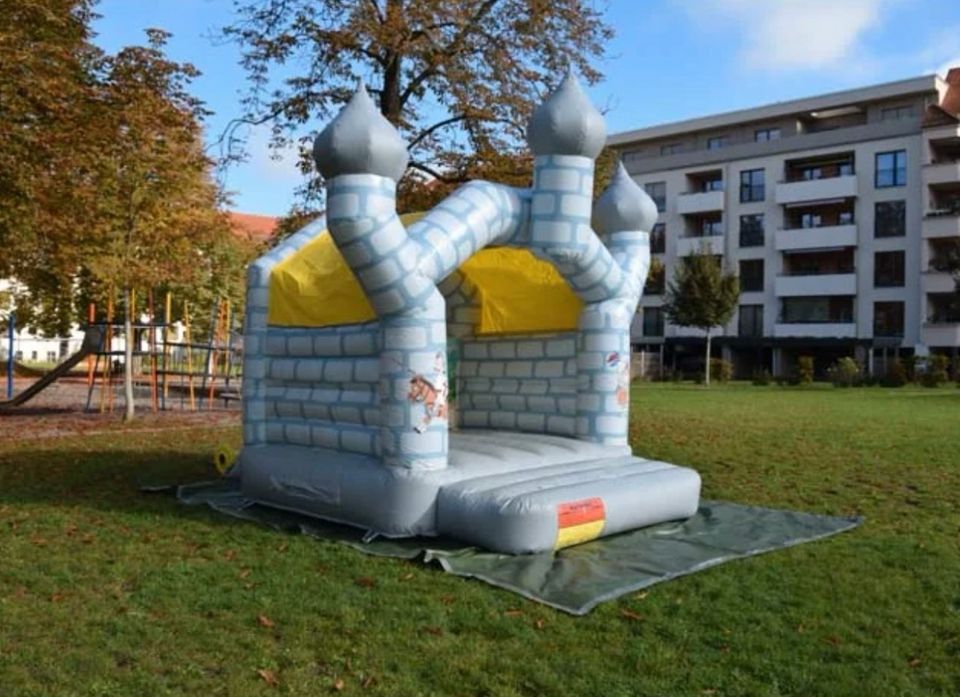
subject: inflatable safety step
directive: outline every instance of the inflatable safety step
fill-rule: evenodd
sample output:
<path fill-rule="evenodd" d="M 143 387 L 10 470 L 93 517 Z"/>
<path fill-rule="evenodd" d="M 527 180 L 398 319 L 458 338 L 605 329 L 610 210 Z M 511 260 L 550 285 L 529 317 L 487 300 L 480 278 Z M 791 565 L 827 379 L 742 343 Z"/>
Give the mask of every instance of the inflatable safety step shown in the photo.
<path fill-rule="evenodd" d="M 443 486 L 438 495 L 437 525 L 440 532 L 487 548 L 510 553 L 533 553 L 566 547 L 627 530 L 691 516 L 697 511 L 701 477 L 693 470 L 661 462 L 626 456 L 573 462 L 557 465 L 489 475 L 460 481 Z"/>

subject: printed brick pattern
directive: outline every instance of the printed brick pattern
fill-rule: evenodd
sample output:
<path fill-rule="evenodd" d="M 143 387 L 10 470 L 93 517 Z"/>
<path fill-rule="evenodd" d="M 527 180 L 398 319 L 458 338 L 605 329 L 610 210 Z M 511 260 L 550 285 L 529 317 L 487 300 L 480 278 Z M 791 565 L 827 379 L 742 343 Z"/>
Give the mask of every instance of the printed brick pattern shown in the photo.
<path fill-rule="evenodd" d="M 268 302 L 270 273 L 276 265 L 301 249 L 308 243 L 323 233 L 326 226 L 325 220 L 320 218 L 282 242 L 250 265 L 247 273 L 246 292 L 247 296 L 244 327 L 243 429 L 245 446 L 261 445 L 267 443 L 266 376 L 266 350 L 268 326 Z"/>
<path fill-rule="evenodd" d="M 445 279 L 479 250 L 488 246 L 508 244 L 518 233 L 529 209 L 529 192 L 484 181 L 472 181 L 459 188 L 419 220 L 410 226 L 408 234 L 423 250 L 419 271 L 435 282 Z"/>
<path fill-rule="evenodd" d="M 569 333 L 522 335 L 509 338 L 476 338 L 464 342 L 460 366 L 460 388 L 458 392 L 458 407 L 462 425 L 466 428 L 495 428 L 570 436 L 576 435 L 577 396 L 576 332 Z"/>
<path fill-rule="evenodd" d="M 411 469 L 441 469 L 447 466 L 448 438 L 448 423 L 446 413 L 447 385 L 445 304 L 440 292 L 435 289 L 424 304 L 416 313 L 386 316 L 381 319 L 382 352 L 380 358 L 380 399 L 381 417 L 380 440 L 383 464 Z"/>
<path fill-rule="evenodd" d="M 374 175 L 351 174 L 335 177 L 327 184 L 327 221 L 335 243 L 353 272 L 379 317 L 405 311 L 413 311 L 422 306 L 435 290 L 433 281 L 415 270 L 422 254 L 422 246 L 410 239 L 395 211 L 396 183 L 391 179 Z"/>

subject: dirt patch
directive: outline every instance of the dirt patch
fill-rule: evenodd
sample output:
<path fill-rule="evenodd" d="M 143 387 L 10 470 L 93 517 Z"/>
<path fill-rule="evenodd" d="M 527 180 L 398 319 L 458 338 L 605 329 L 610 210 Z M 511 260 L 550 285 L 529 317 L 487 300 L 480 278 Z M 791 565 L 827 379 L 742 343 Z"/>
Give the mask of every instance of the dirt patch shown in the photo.
<path fill-rule="evenodd" d="M 240 422 L 239 400 L 202 402 L 202 410 L 190 411 L 189 400 L 174 393 L 168 395 L 165 410 L 153 412 L 150 391 L 144 388 L 136 389 L 137 418 L 133 424 L 122 424 L 123 397 L 118 388 L 114 395 L 112 411 L 99 412 L 101 403 L 99 390 L 95 390 L 90 401 L 91 411 L 86 411 L 88 388 L 84 379 L 65 379 L 53 384 L 24 406 L 0 412 L 0 445 L 26 441 L 80 435 L 90 435 L 115 431 L 135 431 L 182 430 L 239 426 Z M 22 390 L 33 381 L 28 378 L 15 380 L 15 392 Z M 109 400 L 104 400 L 105 408 Z"/>

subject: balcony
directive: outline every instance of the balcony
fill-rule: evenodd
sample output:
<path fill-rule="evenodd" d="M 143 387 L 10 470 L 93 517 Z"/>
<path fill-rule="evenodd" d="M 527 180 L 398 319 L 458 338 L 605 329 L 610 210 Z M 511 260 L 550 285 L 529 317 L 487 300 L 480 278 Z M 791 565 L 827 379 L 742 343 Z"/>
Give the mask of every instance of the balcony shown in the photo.
<path fill-rule="evenodd" d="M 801 202 L 856 197 L 857 193 L 857 178 L 855 174 L 834 177 L 792 182 L 781 182 L 776 185 L 775 202 L 782 205 L 792 204 Z"/>
<path fill-rule="evenodd" d="M 779 322 L 774 325 L 774 338 L 781 338 L 798 337 L 809 338 L 856 338 L 856 326 L 855 322 L 787 323 Z"/>
<path fill-rule="evenodd" d="M 952 323 L 928 323 L 921 326 L 921 342 L 927 346 L 934 347 L 960 346 L 960 322 Z"/>
<path fill-rule="evenodd" d="M 958 214 L 928 215 L 923 219 L 921 227 L 922 238 L 930 239 L 960 236 L 960 210 Z"/>
<path fill-rule="evenodd" d="M 716 212 L 722 212 L 724 209 L 724 190 L 703 192 L 689 193 L 680 194 L 677 198 L 677 212 L 682 215 Z"/>
<path fill-rule="evenodd" d="M 723 255 L 723 235 L 709 235 L 711 236 L 693 237 L 682 237 L 677 240 L 677 247 L 676 254 L 680 257 L 689 256 L 700 251 L 701 246 L 705 246 L 710 254 L 719 255 Z"/>
<path fill-rule="evenodd" d="M 946 294 L 951 293 L 956 289 L 956 284 L 953 276 L 949 273 L 931 270 L 921 273 L 921 285 L 923 293 L 937 293 Z"/>
<path fill-rule="evenodd" d="M 775 295 L 785 297 L 808 296 L 849 296 L 856 295 L 856 273 L 839 273 L 837 274 L 800 275 L 778 275 L 775 279 Z"/>
<path fill-rule="evenodd" d="M 960 182 L 960 161 L 944 161 L 924 165 L 922 169 L 922 180 L 923 186 L 950 184 Z"/>
<path fill-rule="evenodd" d="M 775 241 L 775 247 L 777 251 L 785 251 L 839 247 L 853 247 L 857 245 L 857 227 L 854 223 L 846 225 L 833 225 L 809 228 L 782 229 L 777 231 Z"/>

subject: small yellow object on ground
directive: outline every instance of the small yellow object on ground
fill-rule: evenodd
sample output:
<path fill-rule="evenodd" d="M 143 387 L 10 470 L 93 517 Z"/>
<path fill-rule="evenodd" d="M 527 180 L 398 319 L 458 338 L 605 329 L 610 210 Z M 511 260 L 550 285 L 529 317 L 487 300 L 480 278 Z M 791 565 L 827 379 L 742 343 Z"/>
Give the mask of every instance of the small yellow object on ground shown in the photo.
<path fill-rule="evenodd" d="M 238 453 L 234 448 L 226 444 L 220 444 L 215 450 L 213 458 L 213 462 L 214 466 L 221 475 L 225 474 L 233 465 L 237 461 Z"/>

